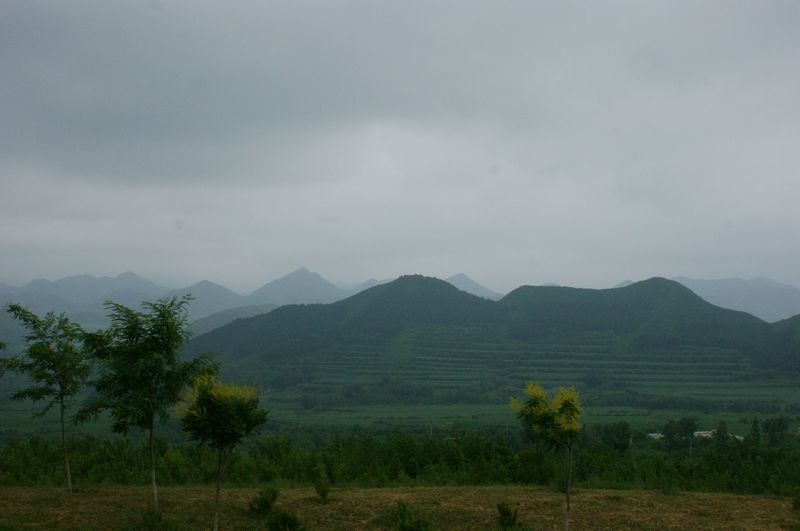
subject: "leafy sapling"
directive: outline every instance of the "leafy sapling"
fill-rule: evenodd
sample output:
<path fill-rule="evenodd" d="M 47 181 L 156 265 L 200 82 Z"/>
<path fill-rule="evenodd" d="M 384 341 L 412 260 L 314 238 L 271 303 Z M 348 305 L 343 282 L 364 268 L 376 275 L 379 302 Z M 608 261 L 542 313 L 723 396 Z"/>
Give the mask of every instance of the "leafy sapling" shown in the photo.
<path fill-rule="evenodd" d="M 68 446 L 66 438 L 65 415 L 71 404 L 72 400 L 82 389 L 91 372 L 91 366 L 81 342 L 83 331 L 78 325 L 70 321 L 63 313 L 59 315 L 49 311 L 42 319 L 22 305 L 11 304 L 7 311 L 27 329 L 26 347 L 23 355 L 2 360 L 0 374 L 5 369 L 15 372 L 26 374 L 32 385 L 13 394 L 11 399 L 18 400 L 30 399 L 34 402 L 46 401 L 45 407 L 34 416 L 43 416 L 55 405 L 59 406 L 61 441 L 64 459 L 64 467 L 68 490 L 72 493 L 72 482 Z"/>
<path fill-rule="evenodd" d="M 510 406 L 524 426 L 532 429 L 534 435 L 553 448 L 563 448 L 566 452 L 567 465 L 566 486 L 565 492 L 566 504 L 564 523 L 565 531 L 569 529 L 570 495 L 573 455 L 574 448 L 578 440 L 581 428 L 579 420 L 582 411 L 579 394 L 574 388 L 560 388 L 551 401 L 542 386 L 528 383 L 525 388 L 526 399 L 516 398 L 511 400 Z"/>
<path fill-rule="evenodd" d="M 125 434 L 132 426 L 148 431 L 153 509 L 158 512 L 158 492 L 156 478 L 155 428 L 157 420 L 164 421 L 168 418 L 170 409 L 180 400 L 186 386 L 190 384 L 195 376 L 209 370 L 213 366 L 207 356 L 184 362 L 180 356 L 180 349 L 189 336 L 186 307 L 192 297 L 188 295 L 179 299 L 174 297 L 145 303 L 141 312 L 110 301 L 105 304 L 110 311 L 111 325 L 109 329 L 85 335 L 86 341 L 98 366 L 98 376 L 93 382 L 96 393 L 79 412 L 79 421 L 97 416 L 101 411 L 109 411 L 112 422 L 112 430 Z"/>
<path fill-rule="evenodd" d="M 216 485 L 215 510 L 213 529 L 217 531 L 219 524 L 220 498 L 221 482 L 229 459 L 237 444 L 243 439 L 254 432 L 266 421 L 268 411 L 260 407 L 258 394 L 256 388 L 221 384 L 215 375 L 209 373 L 196 377 L 192 388 L 186 397 L 180 413 L 183 428 L 192 438 L 218 451 L 218 467 Z"/>

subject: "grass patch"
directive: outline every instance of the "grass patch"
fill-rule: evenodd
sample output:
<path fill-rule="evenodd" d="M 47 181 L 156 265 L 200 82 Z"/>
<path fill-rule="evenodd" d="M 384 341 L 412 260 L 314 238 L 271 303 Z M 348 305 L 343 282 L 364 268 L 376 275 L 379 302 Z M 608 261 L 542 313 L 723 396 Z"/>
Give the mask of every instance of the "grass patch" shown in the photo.
<path fill-rule="evenodd" d="M 433 529 L 483 530 L 498 528 L 498 503 L 504 502 L 518 511 L 517 527 L 525 529 L 554 529 L 562 524 L 563 495 L 548 490 L 517 486 L 477 487 L 364 489 L 338 489 L 335 496 L 322 505 L 313 489 L 283 489 L 273 510 L 297 516 L 294 524 L 310 529 L 392 529 L 393 523 L 384 519 L 402 502 L 429 521 Z M 582 489 L 573 496 L 571 523 L 573 529 L 796 529 L 800 523 L 792 498 L 678 492 L 668 496 L 657 492 L 589 490 Z M 0 488 L 0 529 L 119 529 L 141 520 L 148 507 L 150 491 L 142 487 L 113 487 L 100 489 L 80 489 L 71 495 L 59 488 Z M 200 529 L 210 527 L 213 517 L 214 488 L 210 487 L 161 488 L 162 519 L 173 529 Z M 221 523 L 224 529 L 247 528 L 268 528 L 267 516 L 250 514 L 246 506 L 258 494 L 258 489 L 226 489 L 222 502 Z"/>

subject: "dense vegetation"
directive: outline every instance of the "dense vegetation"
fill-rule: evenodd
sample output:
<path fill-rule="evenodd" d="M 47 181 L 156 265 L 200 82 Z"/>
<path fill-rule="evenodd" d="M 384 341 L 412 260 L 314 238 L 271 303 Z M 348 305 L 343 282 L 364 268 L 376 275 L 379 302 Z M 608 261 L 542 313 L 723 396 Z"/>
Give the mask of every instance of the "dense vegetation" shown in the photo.
<path fill-rule="evenodd" d="M 516 431 L 510 433 L 466 432 L 424 434 L 396 431 L 383 435 L 353 433 L 333 437 L 321 432 L 303 438 L 272 435 L 257 438 L 231 456 L 225 476 L 229 485 L 252 486 L 270 482 L 283 485 L 312 485 L 323 474 L 335 486 L 373 487 L 437 485 L 481 485 L 516 483 L 559 487 L 564 477 L 565 457 L 529 440 Z M 800 482 L 800 439 L 787 433 L 785 422 L 778 417 L 764 420 L 740 441 L 721 430 L 713 438 L 687 438 L 679 435 L 657 440 L 632 431 L 626 423 L 592 426 L 583 430 L 575 451 L 574 480 L 577 487 L 713 491 L 761 494 L 797 495 Z M 72 476 L 77 486 L 118 485 L 146 485 L 149 480 L 149 452 L 142 440 L 84 436 L 72 439 Z M 0 485 L 59 485 L 63 483 L 59 445 L 45 438 L 29 437 L 0 447 Z M 172 444 L 160 438 L 157 445 L 158 476 L 163 485 L 211 484 L 218 476 L 218 458 L 216 450 L 190 443 Z"/>

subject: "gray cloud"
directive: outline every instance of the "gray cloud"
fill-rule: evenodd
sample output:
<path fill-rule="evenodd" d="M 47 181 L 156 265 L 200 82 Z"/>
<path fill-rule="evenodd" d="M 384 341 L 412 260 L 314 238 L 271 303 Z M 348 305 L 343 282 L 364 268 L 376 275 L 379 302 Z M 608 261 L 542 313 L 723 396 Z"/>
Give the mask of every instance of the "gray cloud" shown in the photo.
<path fill-rule="evenodd" d="M 0 280 L 22 282 L 34 276 L 56 277 L 79 272 L 111 274 L 128 268 L 175 285 L 207 277 L 243 290 L 304 264 L 334 279 L 351 280 L 416 272 L 446 276 L 462 270 L 496 289 L 551 281 L 596 287 L 657 274 L 698 276 L 765 275 L 800 285 L 794 230 L 800 219 L 794 200 L 800 192 L 800 55 L 800 6 L 794 2 L 385 2 L 58 2 L 18 0 L 0 6 Z"/>

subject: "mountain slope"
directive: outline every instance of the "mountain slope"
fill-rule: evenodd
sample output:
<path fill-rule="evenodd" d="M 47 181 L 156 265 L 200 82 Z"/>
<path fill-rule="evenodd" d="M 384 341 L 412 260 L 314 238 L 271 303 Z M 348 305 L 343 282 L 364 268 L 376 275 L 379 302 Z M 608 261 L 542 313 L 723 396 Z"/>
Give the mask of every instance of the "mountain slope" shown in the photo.
<path fill-rule="evenodd" d="M 226 310 L 240 306 L 246 305 L 245 299 L 246 298 L 221 285 L 205 280 L 203 280 L 188 287 L 169 291 L 165 296 L 170 297 L 182 297 L 191 293 L 192 300 L 187 307 L 190 321 L 202 318 L 221 311 Z"/>
<path fill-rule="evenodd" d="M 733 278 L 705 280 L 682 277 L 676 277 L 672 279 L 684 285 L 712 304 L 723 307 L 747 312 L 769 322 L 773 322 L 791 317 L 800 314 L 800 288 L 778 282 L 762 277 L 757 277 L 749 279 Z"/>
<path fill-rule="evenodd" d="M 579 337 L 586 334 L 604 334 L 613 339 L 618 348 L 654 350 L 690 346 L 732 349 L 750 356 L 757 364 L 762 356 L 776 348 L 776 334 L 767 323 L 747 314 L 713 306 L 676 282 L 658 278 L 636 283 L 625 288 L 598 290 L 555 287 L 520 287 L 498 302 L 489 301 L 466 293 L 441 280 L 419 276 L 404 276 L 390 283 L 374 287 L 347 299 L 329 305 L 287 306 L 254 318 L 240 320 L 201 336 L 190 342 L 190 352 L 216 351 L 224 356 L 244 357 L 255 356 L 266 361 L 278 357 L 304 356 L 354 338 L 376 344 L 387 344 L 406 331 L 436 327 L 483 329 L 487 335 L 505 341 L 527 342 L 560 337 Z"/>
<path fill-rule="evenodd" d="M 363 282 L 358 283 L 346 290 L 352 295 L 356 294 L 360 292 L 378 285 L 385 284 L 390 282 L 394 279 L 389 279 L 379 280 L 371 278 Z"/>
<path fill-rule="evenodd" d="M 465 293 L 441 280 L 418 276 L 406 276 L 389 283 L 376 286 L 333 304 L 286 305 L 263 315 L 247 319 L 240 319 L 192 340 L 186 349 L 191 353 L 214 351 L 223 356 L 241 357 L 258 356 L 275 359 L 308 354 L 330 343 L 355 337 L 372 342 L 384 343 L 405 329 L 416 326 L 452 324 L 477 324 L 494 320 L 491 310 L 492 303 Z"/>
<path fill-rule="evenodd" d="M 286 305 L 266 314 L 238 320 L 192 339 L 185 348 L 188 356 L 214 351 L 220 359 L 227 377 L 272 388 L 273 400 L 286 404 L 319 403 L 327 406 L 383 404 L 502 403 L 530 379 L 548 386 L 577 385 L 592 405 L 689 410 L 775 411 L 777 400 L 789 400 L 787 406 L 800 407 L 800 374 L 786 371 L 798 368 L 800 322 L 793 320 L 773 326 L 745 313 L 714 307 L 677 282 L 656 278 L 615 289 L 591 290 L 557 287 L 522 287 L 496 302 L 465 293 L 445 281 L 416 275 L 402 277 L 332 304 Z"/>
<path fill-rule="evenodd" d="M 520 287 L 501 300 L 500 304 L 510 309 L 510 331 L 515 338 L 529 339 L 539 336 L 573 334 L 587 332 L 606 332 L 615 334 L 631 348 L 665 348 L 680 345 L 716 346 L 740 349 L 756 355 L 765 353 L 772 345 L 772 331 L 766 323 L 746 313 L 720 308 L 707 302 L 682 285 L 662 278 L 655 278 L 618 288 L 598 290 L 558 287 Z"/>
<path fill-rule="evenodd" d="M 194 321 L 190 325 L 193 336 L 198 336 L 210 332 L 210 331 L 228 324 L 237 319 L 247 318 L 266 313 L 274 309 L 275 305 L 262 305 L 258 306 L 252 305 L 250 306 L 242 306 L 220 311 Z"/>
<path fill-rule="evenodd" d="M 168 290 L 130 272 L 126 272 L 114 277 L 96 277 L 85 274 L 67 277 L 54 281 L 39 279 L 32 281 L 18 290 L 26 293 L 46 294 L 64 299 L 76 306 L 83 306 L 107 299 L 112 294 L 116 292 L 129 291 L 141 293 L 146 298 L 155 297 Z"/>
<path fill-rule="evenodd" d="M 270 304 L 278 306 L 289 304 L 329 303 L 346 297 L 349 292 L 334 285 L 318 274 L 302 267 L 280 278 L 266 284 L 249 295 L 246 299 L 245 304 L 253 305 Z"/>
<path fill-rule="evenodd" d="M 459 289 L 480 297 L 493 300 L 499 300 L 502 296 L 502 295 L 489 289 L 478 283 L 463 273 L 459 273 L 446 279 L 445 280 Z"/>
<path fill-rule="evenodd" d="M 800 370 L 800 314 L 788 319 L 774 323 L 772 327 L 777 337 L 778 347 L 769 356 L 769 363 L 776 366 L 784 366 L 796 370 Z"/>

